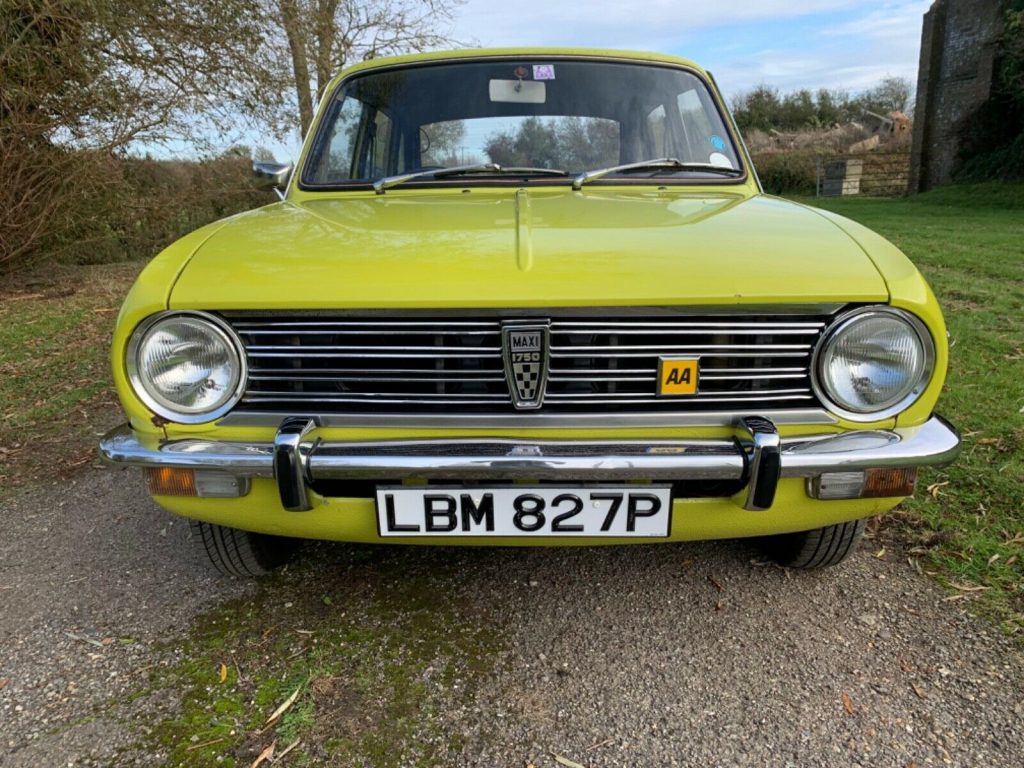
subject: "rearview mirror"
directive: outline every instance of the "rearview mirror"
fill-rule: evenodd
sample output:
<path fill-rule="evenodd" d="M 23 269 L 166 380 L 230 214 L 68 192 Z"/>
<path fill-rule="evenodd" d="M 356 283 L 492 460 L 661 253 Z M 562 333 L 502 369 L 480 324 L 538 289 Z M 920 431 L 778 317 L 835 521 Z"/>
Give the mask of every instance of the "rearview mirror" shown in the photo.
<path fill-rule="evenodd" d="M 280 194 L 286 187 L 293 167 L 291 163 L 283 164 L 270 162 L 254 161 L 253 165 L 254 183 L 257 189 L 264 190 L 276 190 Z"/>

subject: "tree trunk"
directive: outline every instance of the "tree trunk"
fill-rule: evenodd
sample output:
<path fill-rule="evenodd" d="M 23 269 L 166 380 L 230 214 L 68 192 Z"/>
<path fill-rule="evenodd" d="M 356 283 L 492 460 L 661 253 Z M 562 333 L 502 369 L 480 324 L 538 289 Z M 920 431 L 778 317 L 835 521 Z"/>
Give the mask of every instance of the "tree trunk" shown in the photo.
<path fill-rule="evenodd" d="M 294 80 L 299 109 L 300 128 L 303 138 L 310 127 L 313 117 L 313 104 L 309 71 L 302 20 L 296 0 L 279 0 L 279 7 L 282 25 L 286 34 L 292 60 Z"/>
<path fill-rule="evenodd" d="M 335 17 L 339 0 L 319 0 L 317 12 L 316 27 L 317 40 L 316 59 L 317 99 L 322 98 L 325 90 L 332 77 L 332 60 L 337 37 L 337 28 L 335 22 Z"/>

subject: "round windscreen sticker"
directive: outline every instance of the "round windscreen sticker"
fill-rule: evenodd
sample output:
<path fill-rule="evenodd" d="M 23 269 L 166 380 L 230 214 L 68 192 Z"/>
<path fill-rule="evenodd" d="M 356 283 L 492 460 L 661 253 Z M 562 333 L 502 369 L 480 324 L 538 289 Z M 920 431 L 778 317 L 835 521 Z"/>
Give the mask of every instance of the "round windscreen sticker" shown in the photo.
<path fill-rule="evenodd" d="M 709 155 L 709 163 L 714 166 L 726 168 L 733 168 L 734 166 L 728 157 L 721 153 L 716 152 Z"/>

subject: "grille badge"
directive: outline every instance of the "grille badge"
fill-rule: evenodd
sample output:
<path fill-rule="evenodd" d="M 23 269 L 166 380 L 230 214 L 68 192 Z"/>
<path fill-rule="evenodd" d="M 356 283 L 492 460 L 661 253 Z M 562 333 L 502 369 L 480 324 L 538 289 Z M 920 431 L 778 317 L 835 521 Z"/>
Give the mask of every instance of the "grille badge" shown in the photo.
<path fill-rule="evenodd" d="M 502 343 L 504 363 L 507 382 L 514 407 L 518 410 L 529 410 L 538 409 L 542 406 L 548 378 L 549 336 L 549 323 L 507 321 L 502 323 Z"/>

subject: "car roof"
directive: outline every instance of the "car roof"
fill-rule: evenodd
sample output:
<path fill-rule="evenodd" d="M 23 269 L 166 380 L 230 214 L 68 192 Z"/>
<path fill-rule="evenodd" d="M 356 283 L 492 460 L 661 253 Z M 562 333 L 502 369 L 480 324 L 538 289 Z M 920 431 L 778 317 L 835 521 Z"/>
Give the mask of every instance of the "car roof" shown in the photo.
<path fill-rule="evenodd" d="M 331 91 L 340 80 L 354 73 L 380 68 L 421 63 L 480 58 L 549 57 L 553 59 L 576 58 L 592 58 L 614 60 L 630 60 L 677 65 L 689 68 L 706 77 L 707 72 L 693 61 L 680 57 L 660 53 L 611 49 L 564 47 L 524 47 L 520 48 L 484 48 L 426 52 L 376 58 L 360 62 L 345 68 L 333 78 L 326 92 Z"/>

